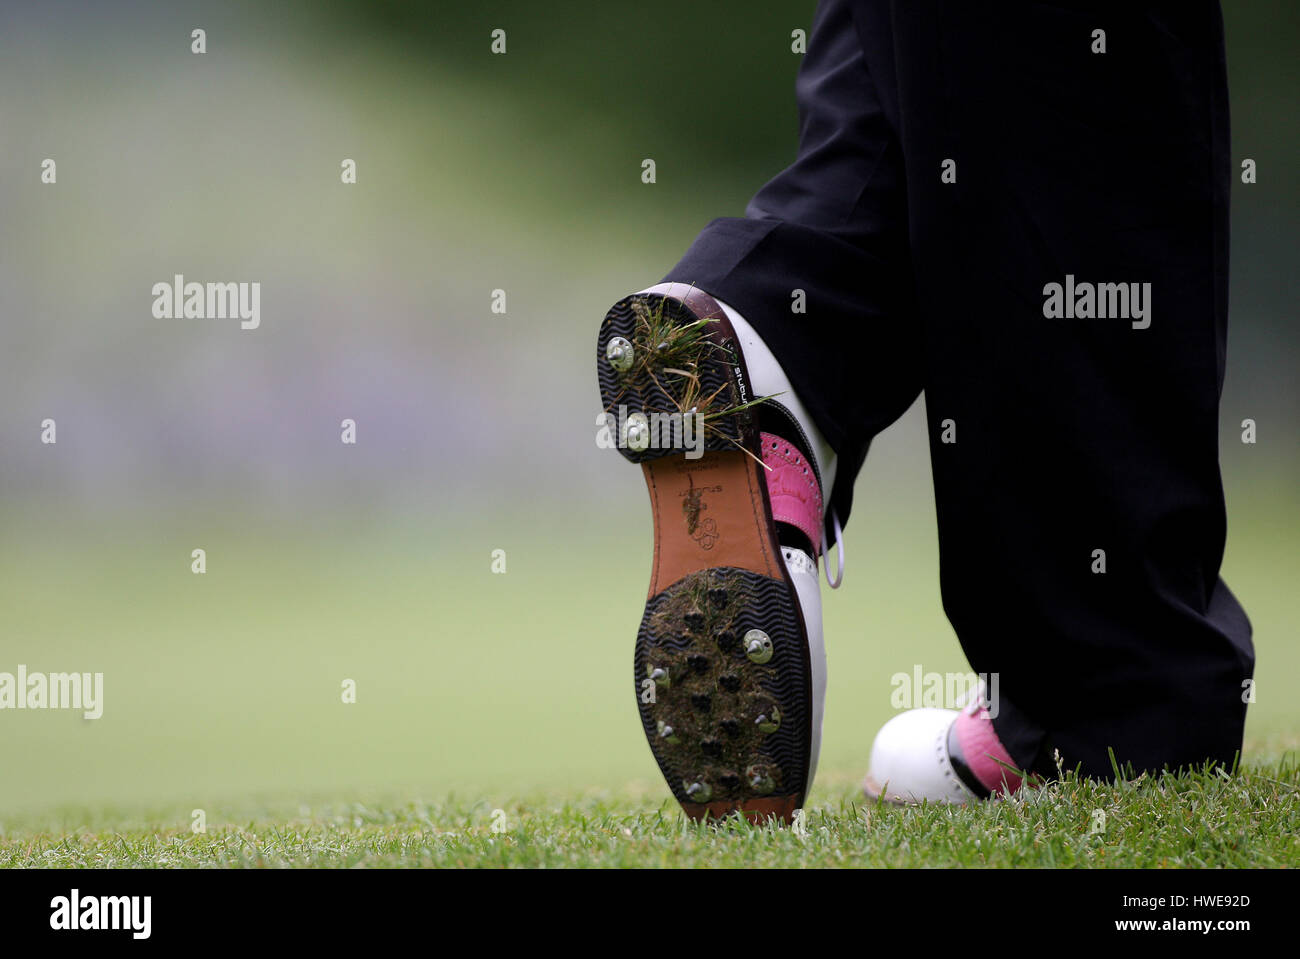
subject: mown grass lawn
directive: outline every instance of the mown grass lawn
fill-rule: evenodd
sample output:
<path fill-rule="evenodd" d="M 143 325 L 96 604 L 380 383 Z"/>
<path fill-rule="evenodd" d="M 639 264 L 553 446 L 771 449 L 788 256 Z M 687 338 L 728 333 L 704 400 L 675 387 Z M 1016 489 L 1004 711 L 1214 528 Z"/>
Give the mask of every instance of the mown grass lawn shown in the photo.
<path fill-rule="evenodd" d="M 1067 778 L 1021 798 L 957 809 L 934 806 L 899 808 L 865 801 L 847 776 L 834 779 L 809 810 L 800 829 L 751 824 L 737 818 L 711 825 L 687 822 L 672 803 L 648 794 L 535 795 L 498 807 L 457 797 L 438 802 L 395 800 L 301 806 L 291 813 L 278 805 L 208 811 L 205 834 L 188 829 L 189 810 L 162 810 L 149 819 L 111 810 L 94 813 L 69 809 L 43 820 L 9 821 L 0 840 L 0 865 L 8 867 L 769 867 L 1280 867 L 1300 865 L 1300 769 L 1291 761 L 1245 768 L 1232 778 L 1216 772 L 1147 778 L 1115 786 Z"/>

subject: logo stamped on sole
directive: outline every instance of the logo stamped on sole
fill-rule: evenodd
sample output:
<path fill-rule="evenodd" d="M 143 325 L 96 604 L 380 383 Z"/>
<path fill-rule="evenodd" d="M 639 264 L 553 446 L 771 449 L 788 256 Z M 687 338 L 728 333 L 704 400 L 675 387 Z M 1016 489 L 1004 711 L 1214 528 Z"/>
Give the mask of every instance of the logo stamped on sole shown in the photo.
<path fill-rule="evenodd" d="M 688 490 L 678 492 L 682 499 L 682 509 L 686 522 L 687 533 L 705 550 L 712 549 L 720 537 L 717 531 L 717 524 L 715 520 L 707 517 L 701 520 L 701 513 L 707 510 L 708 506 L 704 499 L 704 493 L 722 492 L 722 486 L 695 487 L 692 474 L 688 474 L 690 485 Z"/>

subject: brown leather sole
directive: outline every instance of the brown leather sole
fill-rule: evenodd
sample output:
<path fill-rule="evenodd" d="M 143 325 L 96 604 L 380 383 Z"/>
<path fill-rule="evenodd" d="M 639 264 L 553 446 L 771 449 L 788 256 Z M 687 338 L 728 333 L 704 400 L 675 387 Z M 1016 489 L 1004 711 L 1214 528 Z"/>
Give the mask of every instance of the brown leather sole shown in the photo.
<path fill-rule="evenodd" d="M 650 598 L 688 574 L 715 567 L 741 568 L 779 580 L 785 575 L 765 494 L 765 482 L 758 465 L 746 451 L 710 453 L 695 461 L 682 456 L 666 457 L 642 465 L 651 502 L 655 532 L 654 557 L 648 594 Z"/>

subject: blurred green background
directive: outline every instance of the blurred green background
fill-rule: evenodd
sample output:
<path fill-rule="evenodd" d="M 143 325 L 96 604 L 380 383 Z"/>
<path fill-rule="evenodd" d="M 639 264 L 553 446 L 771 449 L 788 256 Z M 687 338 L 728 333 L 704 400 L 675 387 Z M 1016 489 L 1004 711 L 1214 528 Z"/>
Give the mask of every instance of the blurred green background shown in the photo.
<path fill-rule="evenodd" d="M 598 401 L 590 367 L 596 324 L 614 298 L 659 279 L 709 218 L 741 212 L 750 194 L 792 157 L 796 138 L 790 31 L 809 26 L 813 4 L 423 4 L 47 3 L 0 8 L 0 311 L 0 670 L 103 671 L 104 718 L 55 711 L 0 712 L 0 815 L 108 804 L 215 804 L 250 797 L 458 791 L 497 802 L 528 789 L 661 789 L 628 693 L 628 670 L 648 572 L 650 524 L 639 474 L 593 443 Z M 1295 253 L 1297 246 L 1295 3 L 1261 1 L 1227 10 L 1235 158 L 1258 161 L 1259 184 L 1234 186 L 1232 319 L 1221 437 L 1231 525 L 1224 574 L 1256 625 L 1258 695 L 1247 726 L 1249 758 L 1274 757 L 1300 744 L 1295 602 L 1300 524 Z M 888 717 L 891 673 L 967 669 L 941 608 L 928 456 L 919 404 L 877 441 L 859 484 L 843 591 L 824 594 L 831 675 L 822 769 L 832 781 L 861 774 L 874 730 Z M 172 277 L 262 282 L 262 329 L 243 333 L 233 321 L 155 321 L 150 287 Z M 358 421 L 357 446 L 339 443 L 342 418 Z M 38 442 L 43 418 L 58 420 L 58 444 Z M 490 55 L 489 33 L 506 28 L 508 54 Z M 357 160 L 358 184 L 339 183 L 342 158 Z M 58 162 L 57 186 L 39 183 L 43 158 Z M 207 30 L 207 54 L 190 54 L 190 30 Z M 642 158 L 657 160 L 658 183 L 640 183 Z M 1257 420 L 1258 444 L 1242 445 L 1239 423 Z M 189 572 L 195 547 L 207 550 L 207 575 Z M 343 679 L 357 681 L 358 703 L 340 703 Z M 490 312 L 492 290 L 506 290 L 508 313 Z M 507 574 L 491 573 L 492 550 L 506 550 Z"/>

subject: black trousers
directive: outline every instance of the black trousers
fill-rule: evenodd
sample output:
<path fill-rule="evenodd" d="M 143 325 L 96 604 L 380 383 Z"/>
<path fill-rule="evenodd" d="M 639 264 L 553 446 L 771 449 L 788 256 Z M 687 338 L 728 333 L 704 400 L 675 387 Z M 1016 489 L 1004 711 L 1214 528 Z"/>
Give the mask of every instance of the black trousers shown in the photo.
<path fill-rule="evenodd" d="M 776 354 L 842 463 L 831 501 L 847 519 L 855 477 L 872 438 L 925 391 L 937 504 L 944 606 L 973 670 L 1000 674 L 998 735 L 1019 764 L 1045 774 L 1054 770 L 1053 750 L 1091 776 L 1111 775 L 1109 750 L 1139 771 L 1232 761 L 1241 744 L 1253 654 L 1248 618 L 1218 575 L 1225 538 L 1225 511 L 1218 460 L 1218 407 L 1224 373 L 1228 265 L 1229 127 L 1221 13 L 1212 0 L 1046 3 L 951 0 L 822 0 L 797 82 L 801 143 L 796 161 L 759 191 L 742 217 L 713 220 L 665 279 L 694 284 L 740 309 Z"/>

